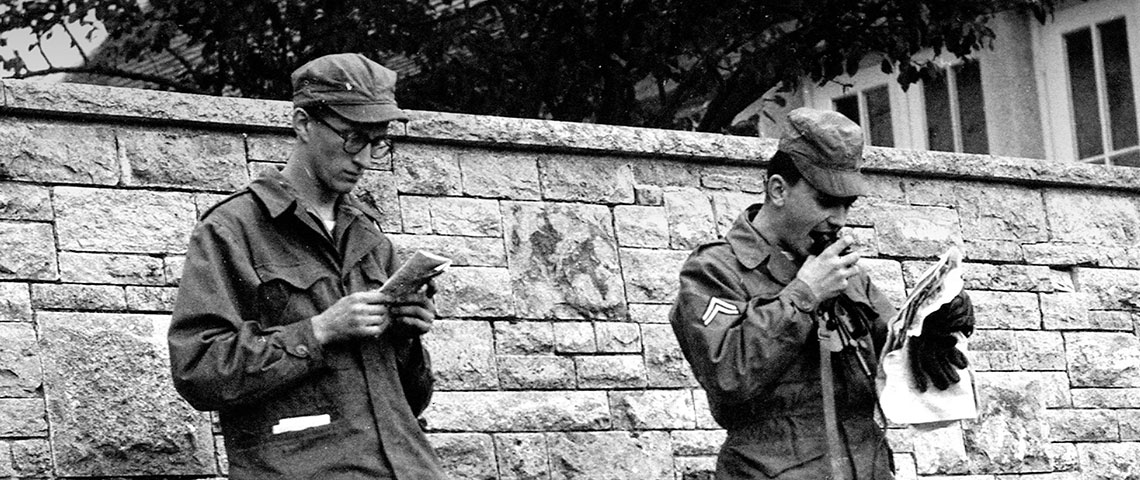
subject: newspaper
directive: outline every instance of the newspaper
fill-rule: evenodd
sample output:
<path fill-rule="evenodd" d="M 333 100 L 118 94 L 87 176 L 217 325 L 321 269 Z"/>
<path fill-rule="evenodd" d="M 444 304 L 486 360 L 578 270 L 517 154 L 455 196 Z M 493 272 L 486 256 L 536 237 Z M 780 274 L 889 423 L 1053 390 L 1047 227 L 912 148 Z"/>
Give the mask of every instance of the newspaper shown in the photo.
<path fill-rule="evenodd" d="M 416 252 L 380 287 L 379 291 L 390 295 L 397 299 L 413 294 L 418 291 L 433 278 L 445 272 L 451 265 L 451 260 L 445 257 L 421 250 Z"/>
<path fill-rule="evenodd" d="M 921 334 L 926 317 L 950 301 L 962 291 L 961 252 L 953 246 L 940 257 L 939 261 L 924 273 L 896 315 L 888 324 L 887 338 L 879 363 L 880 367 L 876 380 L 881 405 L 886 419 L 899 424 L 921 424 L 975 418 L 977 413 L 972 374 L 969 369 L 957 369 L 961 380 L 943 391 L 930 386 L 925 393 L 916 389 L 906 346 L 908 339 Z M 965 335 L 956 334 L 959 340 L 957 347 L 965 353 L 967 348 Z"/>

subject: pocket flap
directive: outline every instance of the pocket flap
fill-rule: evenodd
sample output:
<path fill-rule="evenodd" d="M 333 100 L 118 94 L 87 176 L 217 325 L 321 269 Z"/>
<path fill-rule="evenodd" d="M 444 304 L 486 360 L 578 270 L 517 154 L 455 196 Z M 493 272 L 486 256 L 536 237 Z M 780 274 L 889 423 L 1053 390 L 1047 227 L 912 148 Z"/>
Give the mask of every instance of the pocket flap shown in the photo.
<path fill-rule="evenodd" d="M 756 443 L 728 445 L 724 446 L 732 458 L 727 461 L 735 463 L 742 472 L 748 472 L 750 475 L 757 471 L 769 478 L 774 478 L 791 469 L 822 458 L 826 453 L 826 446 L 824 440 L 807 437 L 800 437 L 797 442 L 790 439 L 776 439 Z"/>
<path fill-rule="evenodd" d="M 306 290 L 328 274 L 321 269 L 312 265 L 302 264 L 265 264 L 254 267 L 257 273 L 263 283 L 268 283 L 274 280 L 278 280 L 301 290 Z"/>

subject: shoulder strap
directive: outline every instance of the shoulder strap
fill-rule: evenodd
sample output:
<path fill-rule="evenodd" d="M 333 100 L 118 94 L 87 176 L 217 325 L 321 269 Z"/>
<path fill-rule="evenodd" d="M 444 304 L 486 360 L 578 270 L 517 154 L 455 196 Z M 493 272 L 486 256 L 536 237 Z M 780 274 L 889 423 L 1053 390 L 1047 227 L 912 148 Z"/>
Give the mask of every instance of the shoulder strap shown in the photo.
<path fill-rule="evenodd" d="M 221 206 L 237 198 L 246 194 L 251 193 L 251 191 L 247 186 L 229 195 L 216 203 L 200 215 L 199 221 L 203 220 L 216 209 Z"/>
<path fill-rule="evenodd" d="M 820 376 L 827 446 L 827 456 L 831 480 L 853 480 L 852 466 L 846 447 L 839 430 L 835 397 L 835 388 L 832 361 L 832 353 L 825 336 L 831 335 L 823 329 L 829 329 L 826 313 L 818 314 L 814 315 L 818 327 L 820 339 L 819 344 Z"/>

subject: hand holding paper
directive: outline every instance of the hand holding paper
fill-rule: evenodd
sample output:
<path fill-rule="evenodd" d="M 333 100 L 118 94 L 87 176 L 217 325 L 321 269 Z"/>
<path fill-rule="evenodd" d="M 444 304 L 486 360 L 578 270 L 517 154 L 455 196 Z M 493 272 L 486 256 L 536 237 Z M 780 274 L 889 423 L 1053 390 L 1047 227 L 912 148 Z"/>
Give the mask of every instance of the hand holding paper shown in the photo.
<path fill-rule="evenodd" d="M 380 287 L 379 291 L 387 294 L 399 300 L 417 292 L 427 284 L 433 278 L 445 272 L 451 265 L 451 260 L 445 257 L 419 250 L 409 259 Z"/>
<path fill-rule="evenodd" d="M 451 261 L 445 257 L 422 251 L 418 251 L 398 269 L 378 291 L 395 298 L 389 307 L 389 313 L 393 319 L 392 330 L 396 337 L 413 338 L 427 333 L 431 330 L 436 314 L 433 298 L 434 290 L 433 278 L 441 274 L 451 265 Z"/>

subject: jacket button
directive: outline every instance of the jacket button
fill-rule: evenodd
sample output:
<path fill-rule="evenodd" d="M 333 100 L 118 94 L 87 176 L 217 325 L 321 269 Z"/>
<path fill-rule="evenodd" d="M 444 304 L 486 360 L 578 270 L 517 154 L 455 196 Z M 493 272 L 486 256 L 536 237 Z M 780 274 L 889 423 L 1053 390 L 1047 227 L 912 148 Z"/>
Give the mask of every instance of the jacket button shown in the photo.
<path fill-rule="evenodd" d="M 299 356 L 304 357 L 308 356 L 309 352 L 309 349 L 304 345 L 300 345 L 295 348 L 295 353 Z"/>

